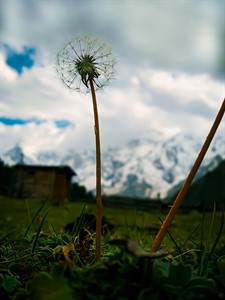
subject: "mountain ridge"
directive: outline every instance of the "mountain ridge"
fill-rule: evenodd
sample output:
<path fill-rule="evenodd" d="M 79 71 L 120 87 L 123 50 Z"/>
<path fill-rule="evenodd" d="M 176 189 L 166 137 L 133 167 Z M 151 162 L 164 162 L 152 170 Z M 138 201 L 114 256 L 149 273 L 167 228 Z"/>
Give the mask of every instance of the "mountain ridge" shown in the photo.
<path fill-rule="evenodd" d="M 104 195 L 117 195 L 144 198 L 163 198 L 171 194 L 183 182 L 195 160 L 201 147 L 201 143 L 198 138 L 190 134 L 179 134 L 166 139 L 154 132 L 150 138 L 137 138 L 130 141 L 125 147 L 117 148 L 110 148 L 102 152 L 102 190 Z M 57 165 L 69 165 L 77 174 L 76 182 L 86 187 L 88 191 L 95 192 L 95 151 L 91 150 L 78 151 L 71 149 L 63 153 L 58 152 L 50 149 L 48 151 L 38 150 L 30 157 L 21 146 L 17 144 L 3 154 L 2 160 L 11 165 L 22 162 L 26 164 Z M 216 135 L 196 176 L 195 180 L 202 177 L 207 171 L 212 170 L 225 159 L 224 140 L 222 136 Z"/>

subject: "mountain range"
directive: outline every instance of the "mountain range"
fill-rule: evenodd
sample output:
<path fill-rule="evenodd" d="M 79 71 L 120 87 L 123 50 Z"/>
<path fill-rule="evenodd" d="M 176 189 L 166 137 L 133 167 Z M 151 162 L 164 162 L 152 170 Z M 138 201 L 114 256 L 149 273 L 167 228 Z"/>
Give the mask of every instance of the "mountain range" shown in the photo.
<path fill-rule="evenodd" d="M 117 195 L 142 198 L 164 198 L 174 194 L 188 174 L 197 156 L 204 141 L 191 134 L 181 134 L 175 135 L 167 139 L 163 138 L 158 132 L 154 132 L 147 138 L 139 138 L 132 140 L 124 147 L 110 148 L 102 152 L 102 190 L 104 195 Z M 51 150 L 48 151 L 38 150 L 31 156 L 27 155 L 20 145 L 16 145 L 3 154 L 2 160 L 10 165 L 22 162 L 26 164 L 57 165 L 69 165 L 77 174 L 75 180 L 86 187 L 88 191 L 95 192 L 95 151 L 91 150 L 79 151 L 75 149 L 71 149 L 64 153 Z M 215 168 L 225 159 L 225 148 L 224 137 L 221 135 L 216 135 L 213 140 L 200 168 L 194 180 L 196 180 Z"/>

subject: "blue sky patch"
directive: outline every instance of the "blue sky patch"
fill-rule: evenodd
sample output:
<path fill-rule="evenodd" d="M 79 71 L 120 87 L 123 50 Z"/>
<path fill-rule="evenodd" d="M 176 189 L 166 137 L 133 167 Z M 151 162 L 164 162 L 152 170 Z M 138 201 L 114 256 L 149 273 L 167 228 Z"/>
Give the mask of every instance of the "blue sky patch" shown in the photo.
<path fill-rule="evenodd" d="M 56 120 L 54 121 L 56 126 L 59 128 L 66 128 L 74 125 L 70 122 L 66 120 Z"/>
<path fill-rule="evenodd" d="M 32 68 L 32 67 L 34 63 L 34 56 L 36 51 L 35 48 L 24 47 L 22 52 L 17 52 L 12 48 L 5 44 L 4 47 L 6 51 L 6 63 L 12 68 L 19 74 L 21 75 L 23 71 L 23 68 L 28 68 L 28 69 Z"/>
<path fill-rule="evenodd" d="M 21 125 L 21 126 L 25 125 L 29 123 L 34 123 L 37 125 L 38 125 L 46 121 L 47 120 L 35 119 L 37 118 L 27 119 L 14 118 L 4 117 L 0 117 L 0 123 L 2 123 L 8 126 Z M 70 121 L 62 119 L 58 119 L 60 120 L 54 120 L 54 125 L 55 123 L 56 127 L 61 129 L 69 127 L 73 127 L 73 123 L 70 122 Z"/>
<path fill-rule="evenodd" d="M 42 123 L 44 121 L 36 119 L 31 119 L 25 120 L 27 119 L 12 118 L 4 117 L 0 117 L 0 123 L 2 123 L 8 126 L 21 125 L 27 125 L 25 124 L 30 123 L 32 122 L 38 124 Z"/>

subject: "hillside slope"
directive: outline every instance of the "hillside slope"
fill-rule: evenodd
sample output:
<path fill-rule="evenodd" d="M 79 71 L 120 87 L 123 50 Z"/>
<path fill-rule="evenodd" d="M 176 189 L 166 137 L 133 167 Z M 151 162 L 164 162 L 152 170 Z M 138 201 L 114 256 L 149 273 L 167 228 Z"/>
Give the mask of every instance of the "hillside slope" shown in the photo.
<path fill-rule="evenodd" d="M 219 209 L 225 208 L 225 159 L 214 169 L 208 172 L 203 176 L 191 185 L 185 197 L 181 207 L 190 208 L 197 208 L 201 210 L 205 209 L 208 210 L 213 210 L 214 206 L 214 203 L 216 203 L 216 208 Z M 171 202 L 176 198 L 176 193 L 166 199 L 166 202 Z"/>

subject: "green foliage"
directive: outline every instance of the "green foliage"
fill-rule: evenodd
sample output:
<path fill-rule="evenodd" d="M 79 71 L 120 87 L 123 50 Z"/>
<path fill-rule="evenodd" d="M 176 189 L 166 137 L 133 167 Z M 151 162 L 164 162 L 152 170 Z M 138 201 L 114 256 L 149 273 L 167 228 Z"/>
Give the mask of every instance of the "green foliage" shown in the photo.
<path fill-rule="evenodd" d="M 34 300 L 40 300 L 38 299 L 47 300 L 59 300 L 64 299 L 71 300 L 75 299 L 72 296 L 72 292 L 68 285 L 67 286 L 67 281 L 64 275 L 63 269 L 58 266 L 54 266 L 52 269 L 51 274 L 49 274 L 45 272 L 40 273 L 39 275 L 34 277 L 31 283 L 30 287 L 31 289 L 30 298 Z"/>
<path fill-rule="evenodd" d="M 73 201 L 90 200 L 88 201 L 94 200 L 93 194 L 91 192 L 87 192 L 86 188 L 83 186 L 78 184 L 78 183 L 75 182 L 71 184 L 70 193 L 70 198 L 73 203 Z"/>
<path fill-rule="evenodd" d="M 177 264 L 171 264 L 169 270 L 169 279 L 170 283 L 176 286 L 183 286 L 191 279 L 192 275 L 192 269 L 190 265 L 185 265 L 181 263 Z"/>
<path fill-rule="evenodd" d="M 197 209 L 200 211 L 212 211 L 216 202 L 217 209 L 223 210 L 225 207 L 225 187 L 224 183 L 225 173 L 225 160 L 222 160 L 218 166 L 213 170 L 208 172 L 202 177 L 194 182 L 193 183 L 188 190 L 181 205 L 181 208 L 191 209 Z M 175 200 L 176 193 L 166 200 L 170 203 Z"/>
<path fill-rule="evenodd" d="M 16 288 L 22 285 L 20 281 L 14 277 L 12 276 L 10 276 L 6 274 L 0 274 L 0 287 L 4 287 L 2 288 L 6 290 L 4 291 L 10 292 L 8 293 L 14 292 Z"/>
<path fill-rule="evenodd" d="M 13 167 L 10 167 L 7 165 L 0 159 L 0 194 L 3 195 L 11 196 L 13 192 L 13 188 L 15 183 L 15 171 Z"/>
<path fill-rule="evenodd" d="M 213 299 L 219 299 L 218 283 L 214 279 L 197 276 L 190 265 L 176 264 L 161 260 L 149 261 L 133 258 L 131 261 L 126 255 L 122 255 L 119 261 L 115 257 L 111 257 L 107 262 L 100 264 L 88 265 L 81 268 L 75 267 L 71 270 L 54 264 L 49 274 L 42 273 L 32 280 L 32 289 L 31 294 L 36 295 L 40 297 L 31 299 L 46 299 L 46 294 L 50 296 L 56 294 L 55 298 L 48 299 L 59 299 L 58 294 L 69 298 L 67 299 L 163 299 Z"/>
<path fill-rule="evenodd" d="M 1 271 L 0 280 L 0 295 L 9 295 L 13 297 L 12 299 L 27 299 L 27 295 L 32 299 L 49 299 L 56 300 L 64 298 L 69 299 L 138 299 L 142 300 L 147 299 L 182 299 L 186 300 L 197 299 L 221 299 L 225 296 L 224 292 L 225 282 L 225 263 L 223 256 L 218 256 L 208 266 L 208 272 L 203 276 L 198 274 L 198 266 L 185 261 L 185 253 L 183 259 L 179 256 L 167 257 L 154 259 L 143 257 L 136 257 L 119 247 L 105 244 L 103 263 L 94 263 L 93 260 L 82 260 L 82 264 L 79 263 L 83 252 L 77 252 L 75 243 L 75 251 L 76 255 L 72 264 L 63 263 L 59 261 L 56 253 L 60 246 L 68 245 L 71 241 L 70 235 L 40 234 L 36 246 L 31 254 L 30 252 L 35 236 L 21 236 L 16 238 L 12 235 L 5 236 L 2 235 L 0 239 L 0 267 Z"/>
<path fill-rule="evenodd" d="M 217 265 L 218 267 L 218 278 L 220 282 L 224 288 L 225 290 L 225 261 L 223 257 L 223 260 L 219 260 Z"/>

